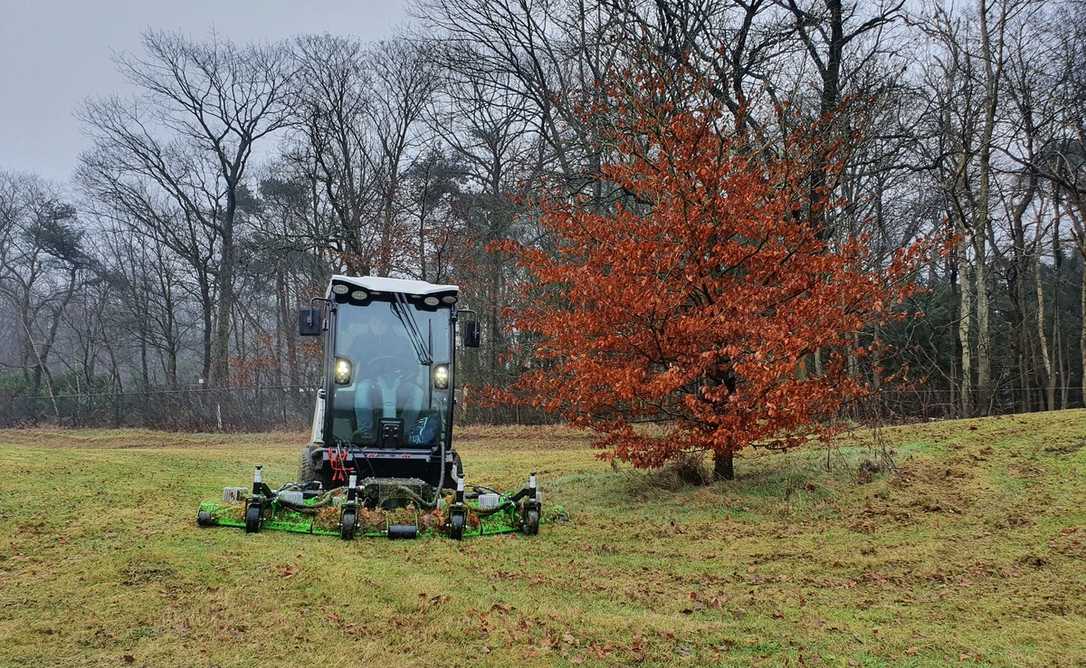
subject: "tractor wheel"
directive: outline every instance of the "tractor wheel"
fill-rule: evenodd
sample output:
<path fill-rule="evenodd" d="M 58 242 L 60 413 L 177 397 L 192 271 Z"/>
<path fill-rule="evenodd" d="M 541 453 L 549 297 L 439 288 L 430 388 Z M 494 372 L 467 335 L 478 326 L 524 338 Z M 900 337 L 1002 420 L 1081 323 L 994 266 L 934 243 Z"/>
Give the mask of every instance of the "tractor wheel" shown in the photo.
<path fill-rule="evenodd" d="M 247 533 L 254 533 L 260 531 L 261 523 L 261 512 L 259 507 L 251 505 L 247 508 L 245 516 L 245 529 Z"/>
<path fill-rule="evenodd" d="M 344 512 L 341 518 L 341 525 L 340 530 L 341 538 L 345 540 L 351 540 L 354 535 L 357 515 L 353 512 Z"/>
<path fill-rule="evenodd" d="M 304 486 L 305 484 L 319 479 L 315 466 L 313 456 L 313 450 L 307 446 L 302 449 L 300 459 L 299 472 L 296 482 Z"/>
<path fill-rule="evenodd" d="M 450 515 L 449 522 L 449 537 L 455 540 L 461 540 L 463 537 L 465 522 L 465 515 L 458 513 Z"/>
<path fill-rule="evenodd" d="M 203 510 L 199 510 L 197 516 L 197 522 L 198 526 L 204 527 L 211 526 L 213 522 L 213 518 L 210 512 Z"/>
<path fill-rule="evenodd" d="M 539 512 L 535 510 L 529 510 L 525 513 L 522 525 L 522 530 L 525 535 L 537 535 L 539 528 Z"/>

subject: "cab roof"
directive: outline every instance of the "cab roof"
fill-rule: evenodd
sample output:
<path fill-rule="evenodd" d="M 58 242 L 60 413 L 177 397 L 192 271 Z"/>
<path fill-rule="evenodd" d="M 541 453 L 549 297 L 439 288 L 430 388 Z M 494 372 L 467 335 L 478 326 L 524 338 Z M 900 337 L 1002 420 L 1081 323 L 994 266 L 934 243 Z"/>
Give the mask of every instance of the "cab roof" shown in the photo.
<path fill-rule="evenodd" d="M 333 283 L 343 283 L 362 288 L 371 293 L 397 293 L 421 296 L 439 293 L 458 293 L 459 288 L 455 285 L 435 284 L 419 280 L 369 276 L 357 277 L 342 275 L 333 275 L 330 281 L 326 293 L 326 297 L 331 297 L 331 288 Z"/>

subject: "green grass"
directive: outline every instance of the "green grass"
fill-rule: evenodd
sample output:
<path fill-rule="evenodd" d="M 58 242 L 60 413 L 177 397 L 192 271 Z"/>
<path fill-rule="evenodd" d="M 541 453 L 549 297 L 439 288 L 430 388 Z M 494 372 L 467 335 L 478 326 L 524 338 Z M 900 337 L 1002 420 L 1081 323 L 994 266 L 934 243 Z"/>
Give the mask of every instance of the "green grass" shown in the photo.
<path fill-rule="evenodd" d="M 861 480 L 855 464 L 871 455 L 866 432 L 842 437 L 828 455 L 825 450 L 747 456 L 737 461 L 738 480 L 704 487 L 679 486 L 668 474 L 638 472 L 597 460 L 584 434 L 561 429 L 466 429 L 459 442 L 470 480 L 516 489 L 530 469 L 539 471 L 548 503 L 564 505 L 572 522 L 544 527 L 539 537 L 506 536 L 466 542 L 355 540 L 197 528 L 193 516 L 199 499 L 217 497 L 223 486 L 246 484 L 253 463 L 263 463 L 272 484 L 292 478 L 303 435 L 181 435 L 142 431 L 0 431 L 0 666 L 212 666 L 289 665 L 715 665 L 1083 665 L 1086 661 L 1086 410 L 921 425 L 883 431 L 896 456 L 898 472 Z"/>

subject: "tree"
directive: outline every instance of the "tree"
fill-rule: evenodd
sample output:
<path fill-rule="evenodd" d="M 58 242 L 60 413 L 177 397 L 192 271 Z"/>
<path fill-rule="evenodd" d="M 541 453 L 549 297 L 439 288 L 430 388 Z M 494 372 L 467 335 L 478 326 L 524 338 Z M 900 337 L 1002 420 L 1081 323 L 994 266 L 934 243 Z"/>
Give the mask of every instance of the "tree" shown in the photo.
<path fill-rule="evenodd" d="M 11 306 L 16 320 L 16 335 L 21 344 L 20 367 L 29 396 L 37 397 L 43 385 L 53 394 L 50 366 L 65 310 L 80 288 L 88 269 L 94 269 L 94 260 L 84 251 L 83 231 L 73 206 L 62 200 L 55 186 L 31 177 L 20 178 L 0 173 L 0 197 L 0 261 L 0 299 Z"/>
<path fill-rule="evenodd" d="M 288 152 L 288 161 L 298 167 L 312 183 L 317 197 L 328 206 L 332 223 L 327 229 L 319 227 L 308 232 L 313 242 L 334 249 L 339 261 L 349 273 L 368 274 L 378 254 L 380 231 L 377 223 L 379 203 L 378 149 L 370 119 L 374 85 L 372 73 L 366 67 L 366 48 L 358 41 L 326 35 L 299 37 L 295 44 L 295 56 L 298 63 L 298 77 L 295 84 L 298 103 L 295 146 Z"/>
<path fill-rule="evenodd" d="M 640 82 L 645 93 L 629 93 L 617 99 L 613 155 L 601 173 L 628 197 L 600 213 L 585 198 L 549 197 L 542 201 L 542 223 L 557 245 L 557 252 L 507 243 L 539 284 L 534 303 L 515 316 L 515 327 L 541 336 L 536 363 L 517 386 L 522 398 L 596 432 L 606 455 L 651 468 L 689 451 L 713 451 L 717 478 L 732 478 L 734 453 L 753 445 L 774 448 L 796 447 L 812 434 L 826 433 L 843 404 L 865 391 L 861 380 L 848 374 L 843 353 L 856 345 L 852 334 L 887 318 L 908 289 L 905 279 L 919 256 L 918 244 L 901 251 L 885 268 L 867 269 L 864 242 L 856 237 L 831 247 L 807 221 L 810 172 L 824 169 L 820 146 L 789 146 L 790 159 L 760 153 L 730 128 L 721 108 L 695 84 L 691 95 L 662 96 L 676 87 L 650 78 Z M 833 352 L 820 374 L 797 373 L 802 359 L 819 349 Z M 664 426 L 658 432 L 638 428 L 643 421 Z"/>
<path fill-rule="evenodd" d="M 210 381 L 220 384 L 228 383 L 228 348 L 235 297 L 234 284 L 240 231 L 238 216 L 239 195 L 253 151 L 260 141 L 288 125 L 292 112 L 290 81 L 293 74 L 291 55 L 282 45 L 241 47 L 215 37 L 202 43 L 178 34 L 149 32 L 142 36 L 146 57 L 124 56 L 117 61 L 122 72 L 144 95 L 130 104 L 114 99 L 88 103 L 83 116 L 95 137 L 95 149 L 82 159 L 81 179 L 90 192 L 150 227 L 160 238 L 173 238 L 184 255 L 191 255 L 195 270 L 212 272 L 215 280 L 215 326 L 209 342 Z M 213 252 L 217 260 L 213 269 L 207 267 Z"/>
<path fill-rule="evenodd" d="M 506 351 L 501 313 L 507 302 L 511 263 L 506 255 L 493 249 L 491 243 L 511 238 L 518 211 L 517 197 L 523 189 L 522 182 L 530 178 L 534 135 L 525 98 L 514 92 L 510 76 L 492 75 L 485 81 L 458 73 L 450 68 L 442 93 L 442 98 L 432 111 L 429 121 L 432 132 L 443 141 L 462 166 L 465 179 L 471 192 L 464 197 L 466 224 L 458 237 L 462 251 L 457 267 L 458 280 L 464 283 L 464 298 L 479 309 L 485 328 L 484 349 L 480 351 L 488 381 L 495 384 L 499 382 L 500 359 Z M 459 66 L 470 71 L 471 53 L 461 48 L 451 59 Z M 470 382 L 479 378 L 470 358 L 461 375 Z"/>

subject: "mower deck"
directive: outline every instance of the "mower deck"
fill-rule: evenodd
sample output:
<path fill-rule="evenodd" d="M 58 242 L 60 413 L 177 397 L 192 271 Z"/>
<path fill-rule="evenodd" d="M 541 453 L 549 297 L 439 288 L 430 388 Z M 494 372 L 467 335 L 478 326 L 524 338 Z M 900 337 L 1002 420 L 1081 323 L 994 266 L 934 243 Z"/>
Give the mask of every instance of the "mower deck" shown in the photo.
<path fill-rule="evenodd" d="M 502 494 L 485 487 L 475 487 L 471 493 L 466 492 L 463 477 L 457 478 L 456 492 L 437 497 L 421 480 L 407 479 L 370 478 L 360 481 L 352 474 L 347 486 L 324 492 L 317 482 L 308 487 L 292 482 L 273 492 L 262 480 L 260 467 L 256 467 L 251 494 L 239 488 L 225 488 L 223 501 L 204 501 L 198 506 L 197 525 L 243 528 L 250 533 L 266 530 L 340 537 L 346 539 L 366 537 L 412 538 L 420 536 L 446 536 L 454 539 L 522 532 L 529 535 L 537 534 L 541 518 L 541 499 L 533 473 L 527 486 L 515 494 Z"/>

